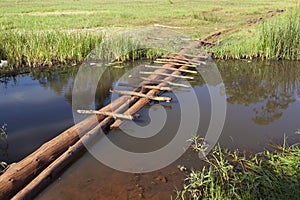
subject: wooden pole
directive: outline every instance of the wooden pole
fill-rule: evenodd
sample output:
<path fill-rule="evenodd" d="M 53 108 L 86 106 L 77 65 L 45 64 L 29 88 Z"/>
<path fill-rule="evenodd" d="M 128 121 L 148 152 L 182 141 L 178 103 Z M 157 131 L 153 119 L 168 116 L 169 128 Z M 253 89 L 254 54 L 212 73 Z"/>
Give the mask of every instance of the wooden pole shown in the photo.
<path fill-rule="evenodd" d="M 146 68 L 150 68 L 161 69 L 165 69 L 173 71 L 178 71 L 187 73 L 196 74 L 197 74 L 197 71 L 183 69 L 173 68 L 161 66 L 149 65 L 145 65 Z"/>
<path fill-rule="evenodd" d="M 164 58 L 160 58 L 156 59 L 157 61 L 166 62 L 176 62 L 180 63 L 185 64 L 197 65 L 206 64 L 206 62 L 202 61 L 193 62 L 189 60 L 185 60 L 172 58 L 166 58 L 168 59 Z"/>
<path fill-rule="evenodd" d="M 107 120 L 103 120 L 91 130 L 88 132 L 73 145 L 69 147 L 67 151 L 66 151 L 62 154 L 43 171 L 27 185 L 15 195 L 12 199 L 13 200 L 21 200 L 19 199 L 26 200 L 30 200 L 34 198 L 38 193 L 50 183 L 58 177 L 62 170 L 66 168 L 67 165 L 75 159 L 77 154 L 85 150 L 84 145 L 97 135 L 101 129 L 105 128 L 109 123 L 109 121 Z"/>
<path fill-rule="evenodd" d="M 180 75 L 179 76 L 180 72 L 177 74 L 170 74 L 166 73 L 152 72 L 140 71 L 140 74 L 150 75 L 154 74 L 155 75 L 167 76 L 168 77 L 170 76 L 176 78 L 189 79 L 193 80 L 194 78 L 195 77 L 188 76 L 184 76 Z"/>
<path fill-rule="evenodd" d="M 164 91 L 171 91 L 173 90 L 169 87 L 163 87 L 148 85 L 144 85 L 141 87 L 148 89 L 154 89 Z"/>
<path fill-rule="evenodd" d="M 184 65 L 190 67 L 196 68 L 197 66 L 193 64 L 187 64 L 173 61 L 172 63 L 174 63 L 174 65 L 180 66 Z M 170 61 L 166 61 L 157 60 L 153 61 L 154 63 L 159 64 L 164 64 L 172 62 Z"/>
<path fill-rule="evenodd" d="M 145 98 L 152 100 L 159 101 L 164 101 L 169 102 L 173 99 L 169 97 L 153 96 L 152 96 L 144 94 L 131 91 L 114 90 L 110 90 L 110 92 L 116 93 L 120 94 L 129 95 Z"/>
<path fill-rule="evenodd" d="M 134 117 L 130 115 L 126 115 L 118 113 L 110 112 L 105 112 L 93 110 L 77 110 L 77 113 L 82 114 L 94 114 L 101 115 L 110 116 L 114 118 L 119 118 L 123 119 L 132 120 L 134 119 Z"/>
<path fill-rule="evenodd" d="M 148 78 L 144 77 L 138 77 L 141 79 L 147 81 L 157 82 L 162 83 L 166 83 L 173 86 L 177 87 L 190 88 L 191 86 L 183 84 L 175 83 L 170 81 L 164 80 L 166 79 L 160 80 L 154 80 L 154 81 Z"/>

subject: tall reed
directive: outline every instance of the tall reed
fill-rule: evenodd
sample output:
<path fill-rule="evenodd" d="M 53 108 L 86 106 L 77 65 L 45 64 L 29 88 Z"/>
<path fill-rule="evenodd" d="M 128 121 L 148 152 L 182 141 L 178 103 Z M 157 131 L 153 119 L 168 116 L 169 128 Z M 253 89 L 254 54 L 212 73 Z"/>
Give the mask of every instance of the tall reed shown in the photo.
<path fill-rule="evenodd" d="M 281 15 L 264 21 L 256 27 L 251 30 L 252 34 L 244 30 L 231 36 L 222 42 L 213 49 L 214 55 L 216 58 L 227 59 L 252 59 L 256 58 L 265 59 L 273 59 L 296 60 L 300 60 L 300 13 L 299 9 L 292 9 Z"/>
<path fill-rule="evenodd" d="M 264 58 L 271 59 L 282 59 L 293 60 L 300 59 L 300 21 L 299 23 L 300 17 L 300 10 L 295 11 L 295 10 L 290 13 L 284 17 L 276 18 L 267 22 L 265 22 L 261 25 L 259 37 L 259 42 L 257 45 L 259 52 L 260 56 Z"/>
<path fill-rule="evenodd" d="M 75 64 L 84 60 L 84 59 L 96 45 L 100 43 L 102 39 L 102 35 L 93 35 L 89 33 L 79 32 L 73 32 L 71 33 L 59 31 L 47 31 L 31 32 L 9 31 L 0 32 L 0 58 L 8 60 L 9 65 L 15 68 L 26 66 L 32 67 Z"/>
<path fill-rule="evenodd" d="M 151 59 L 162 54 L 162 51 L 155 49 L 149 49 L 142 45 L 142 42 L 125 35 L 120 35 L 116 36 L 109 33 L 92 34 L 87 32 L 76 32 L 54 31 L 25 32 L 13 31 L 6 31 L 0 33 L 0 58 L 3 59 L 8 60 L 9 65 L 14 69 L 22 67 L 36 67 L 43 66 L 66 65 L 75 65 L 83 61 L 91 52 L 93 50 L 98 59 L 103 59 L 104 58 L 110 62 L 114 60 L 122 61 L 139 59 L 144 58 Z"/>

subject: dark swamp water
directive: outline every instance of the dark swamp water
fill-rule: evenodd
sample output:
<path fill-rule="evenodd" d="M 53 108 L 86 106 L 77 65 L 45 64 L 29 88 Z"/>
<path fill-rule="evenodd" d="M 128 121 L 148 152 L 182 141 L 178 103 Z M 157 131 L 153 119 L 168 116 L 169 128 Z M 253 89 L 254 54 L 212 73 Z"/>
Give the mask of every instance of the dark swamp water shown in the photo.
<path fill-rule="evenodd" d="M 285 134 L 288 138 L 288 143 L 300 142 L 300 136 L 296 135 L 295 131 L 300 128 L 299 120 L 300 106 L 300 62 L 227 62 L 217 62 L 226 90 L 227 106 L 226 119 L 222 133 L 218 141 L 222 147 L 257 152 L 267 149 L 271 149 L 270 143 L 282 144 Z M 0 125 L 7 122 L 8 128 L 8 137 L 6 141 L 1 141 L 0 160 L 9 163 L 16 162 L 32 152 L 45 142 L 54 137 L 61 132 L 74 124 L 72 112 L 72 88 L 78 68 L 68 68 L 63 70 L 51 71 L 37 71 L 0 81 Z M 109 168 L 95 159 L 90 153 L 86 153 L 75 162 L 54 182 L 39 195 L 36 199 L 169 199 L 176 194 L 176 188 L 180 190 L 185 176 L 176 166 L 183 165 L 189 168 L 198 168 L 202 165 L 197 154 L 188 149 L 178 160 L 163 169 L 148 173 L 138 174 L 125 173 Z M 130 149 L 130 145 L 136 145 L 142 152 L 154 148 L 159 148 L 168 143 L 173 137 L 167 134 L 177 127 L 173 123 L 166 124 L 160 137 L 154 138 L 150 145 L 140 144 L 125 137 L 116 130 L 110 131 L 107 136 L 121 147 Z M 124 68 L 112 68 L 106 71 L 102 79 L 96 94 L 96 108 L 109 103 L 110 97 L 109 90 L 126 71 L 132 69 L 132 65 Z M 204 133 L 207 129 L 210 116 L 210 99 L 206 85 L 200 77 L 190 83 L 198 96 L 201 115 L 198 133 Z M 180 115 L 176 101 L 168 105 L 164 103 L 165 109 L 173 122 Z M 137 121 L 142 125 L 149 123 L 149 105 L 139 112 L 142 117 Z M 122 158 L 119 163 L 126 162 L 126 158 Z M 188 103 L 188 91 L 186 97 Z"/>

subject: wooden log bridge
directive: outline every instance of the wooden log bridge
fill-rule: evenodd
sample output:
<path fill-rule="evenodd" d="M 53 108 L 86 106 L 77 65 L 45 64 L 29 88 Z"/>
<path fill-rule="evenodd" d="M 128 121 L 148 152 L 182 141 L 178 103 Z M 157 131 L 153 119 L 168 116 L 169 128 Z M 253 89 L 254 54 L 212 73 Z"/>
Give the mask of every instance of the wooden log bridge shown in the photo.
<path fill-rule="evenodd" d="M 58 177 L 70 162 L 77 158 L 79 153 L 85 150 L 83 143 L 91 140 L 101 129 L 109 127 L 112 128 L 117 128 L 126 120 L 135 120 L 137 112 L 151 101 L 163 101 L 170 102 L 172 98 L 168 97 L 158 96 L 163 92 L 172 90 L 167 86 L 186 87 L 190 86 L 174 82 L 176 78 L 194 79 L 186 74 L 195 74 L 197 65 L 205 65 L 206 57 L 202 51 L 196 56 L 189 54 L 190 50 L 200 47 L 202 42 L 197 42 L 176 53 L 172 53 L 154 61 L 163 65 L 147 65 L 148 69 L 154 70 L 153 72 L 143 73 L 149 75 L 148 77 L 139 77 L 143 81 L 132 91 L 110 90 L 121 95 L 121 96 L 106 106 L 97 111 L 91 110 L 79 110 L 78 113 L 97 115 L 97 121 L 93 115 L 66 130 L 51 140 L 45 143 L 35 151 L 17 163 L 10 166 L 0 177 L 0 199 L 32 199 L 50 183 Z"/>

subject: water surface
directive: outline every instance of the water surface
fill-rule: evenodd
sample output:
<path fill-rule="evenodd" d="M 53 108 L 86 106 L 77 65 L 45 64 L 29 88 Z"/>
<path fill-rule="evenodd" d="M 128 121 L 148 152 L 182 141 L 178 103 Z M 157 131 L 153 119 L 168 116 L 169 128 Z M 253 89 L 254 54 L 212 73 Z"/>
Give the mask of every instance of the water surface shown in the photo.
<path fill-rule="evenodd" d="M 226 62 L 217 63 L 225 85 L 227 98 L 227 114 L 224 128 L 218 142 L 224 147 L 232 149 L 248 150 L 254 152 L 258 152 L 270 147 L 271 143 L 282 144 L 285 134 L 290 143 L 300 142 L 300 137 L 294 133 L 299 128 L 300 98 L 300 62 Z M 52 72 L 36 72 L 11 78 L 0 84 L 0 123 L 8 123 L 8 140 L 1 143 L 1 155 L 0 159 L 9 163 L 18 161 L 33 151 L 46 141 L 54 137 L 62 131 L 74 124 L 71 104 L 72 88 L 77 69 L 69 69 Z M 102 164 L 90 155 L 86 153 L 64 172 L 59 179 L 52 184 L 39 195 L 37 199 L 71 199 L 75 196 L 79 199 L 138 199 L 142 197 L 149 199 L 169 199 L 171 194 L 175 196 L 175 188 L 181 189 L 184 174 L 177 169 L 177 165 L 184 165 L 188 167 L 199 168 L 201 163 L 196 154 L 189 149 L 181 158 L 171 165 L 161 170 L 144 174 L 133 174 L 121 172 L 112 169 Z M 110 131 L 108 136 L 112 142 L 127 150 L 134 150 L 140 152 L 146 152 L 163 147 L 173 138 L 179 121 L 180 111 L 176 98 L 171 92 L 164 95 L 172 97 L 176 100 L 168 104 L 162 102 L 169 121 L 158 134 L 148 140 L 137 140 L 122 133 L 118 130 Z M 122 68 L 112 68 L 106 71 L 98 86 L 95 103 L 98 108 L 110 102 L 109 90 L 127 70 L 131 69 L 135 65 Z M 210 100 L 207 87 L 199 75 L 195 81 L 190 82 L 198 97 L 201 115 L 198 132 L 203 137 L 208 127 L 210 116 Z M 138 124 L 144 126 L 150 123 L 149 110 L 153 103 L 140 111 L 141 118 L 137 120 Z M 182 94 L 186 94 L 185 102 L 189 103 L 189 90 L 184 90 Z M 119 160 L 121 164 L 126 162 L 126 157 Z M 129 124 L 126 129 L 131 129 Z M 189 133 L 193 135 L 197 133 Z"/>

